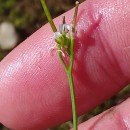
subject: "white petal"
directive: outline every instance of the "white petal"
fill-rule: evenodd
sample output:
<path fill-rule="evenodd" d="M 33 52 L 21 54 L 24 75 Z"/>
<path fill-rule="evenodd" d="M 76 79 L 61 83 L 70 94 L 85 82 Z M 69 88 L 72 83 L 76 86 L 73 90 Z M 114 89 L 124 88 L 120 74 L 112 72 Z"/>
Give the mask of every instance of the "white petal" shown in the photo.
<path fill-rule="evenodd" d="M 54 35 L 55 39 L 56 39 L 62 36 L 63 35 L 59 32 L 55 32 Z"/>

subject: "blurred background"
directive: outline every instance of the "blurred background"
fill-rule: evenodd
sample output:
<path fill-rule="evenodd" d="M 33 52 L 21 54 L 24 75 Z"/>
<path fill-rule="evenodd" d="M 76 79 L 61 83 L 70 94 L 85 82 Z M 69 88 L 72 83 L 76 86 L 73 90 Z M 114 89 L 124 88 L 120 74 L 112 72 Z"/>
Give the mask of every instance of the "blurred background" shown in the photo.
<path fill-rule="evenodd" d="M 0 0 L 0 60 L 1 60 L 13 49 L 29 36 L 47 22 L 47 20 L 42 8 L 39 0 Z M 110 99 L 93 110 L 83 115 L 78 118 L 78 123 L 80 123 L 94 116 L 111 107 L 115 105 L 120 103 L 130 96 L 130 86 L 128 85 L 116 95 L 114 96 Z M 46 0 L 47 5 L 50 10 L 52 17 L 54 18 L 63 13 L 74 7 L 75 3 L 76 0 Z M 72 121 L 69 121 L 56 127 L 48 130 L 67 130 L 72 127 Z M 0 124 L 0 130 L 10 130 L 1 124 Z M 86 0 L 79 0 L 80 3 Z"/>

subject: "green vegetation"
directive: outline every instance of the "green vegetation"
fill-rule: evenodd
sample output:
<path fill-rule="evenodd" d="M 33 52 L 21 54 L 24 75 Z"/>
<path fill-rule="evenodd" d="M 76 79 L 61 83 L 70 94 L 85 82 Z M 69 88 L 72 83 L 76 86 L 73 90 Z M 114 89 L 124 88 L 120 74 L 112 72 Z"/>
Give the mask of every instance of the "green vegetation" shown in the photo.
<path fill-rule="evenodd" d="M 41 12 L 43 12 L 40 2 L 36 0 L 24 0 L 20 1 L 14 0 L 0 0 L 0 22 L 4 21 L 8 21 L 12 22 L 15 26 L 20 36 L 20 41 L 22 41 L 28 36 L 32 34 L 32 33 L 43 25 L 43 23 L 46 23 L 47 21 L 45 15 Z M 109 100 L 99 106 L 90 112 L 84 115 L 78 119 L 80 123 L 90 118 L 113 106 L 121 102 L 130 96 L 130 87 L 129 85 L 122 90 L 115 96 L 113 97 Z M 49 8 L 53 10 L 51 12 L 53 18 L 68 10 L 74 6 L 75 2 L 76 1 L 64 0 L 61 3 L 61 0 L 53 0 L 47 0 L 47 5 L 49 5 Z M 72 125 L 72 121 L 65 123 L 50 130 L 68 130 Z M 10 51 L 6 51 L 0 50 L 0 61 L 6 54 Z M 4 126 L 0 125 L 0 130 L 7 130 Z M 53 8 L 54 6 L 55 3 L 55 8 Z M 84 0 L 79 0 L 82 1 Z"/>

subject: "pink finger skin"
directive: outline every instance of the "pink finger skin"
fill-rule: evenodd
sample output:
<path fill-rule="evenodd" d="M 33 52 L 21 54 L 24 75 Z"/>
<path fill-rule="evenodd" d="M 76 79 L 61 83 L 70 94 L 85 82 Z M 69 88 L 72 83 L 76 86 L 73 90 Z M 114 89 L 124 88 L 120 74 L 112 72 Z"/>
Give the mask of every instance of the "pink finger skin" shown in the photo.
<path fill-rule="evenodd" d="M 110 109 L 95 117 L 79 125 L 78 128 L 80 130 L 130 130 L 130 98 L 126 100 L 126 101 L 119 105 Z"/>
<path fill-rule="evenodd" d="M 9 54 L 0 64 L 0 122 L 13 130 L 41 130 L 49 128 L 64 122 L 72 118 L 71 105 L 68 80 L 62 64 L 61 63 L 55 51 L 50 49 L 55 45 L 53 37 L 53 33 L 49 24 L 47 24 L 37 31 Z M 75 44 L 75 60 L 73 72 L 76 96 L 78 116 L 88 111 L 104 101 L 116 93 L 127 84 L 130 82 L 130 68 L 129 70 L 130 63 L 130 44 L 129 40 L 130 36 L 130 0 L 88 0 L 80 5 L 78 14 L 77 25 L 77 36 Z M 64 14 L 67 22 L 71 23 L 74 10 L 72 10 Z M 54 20 L 57 26 L 62 22 L 62 15 Z"/>

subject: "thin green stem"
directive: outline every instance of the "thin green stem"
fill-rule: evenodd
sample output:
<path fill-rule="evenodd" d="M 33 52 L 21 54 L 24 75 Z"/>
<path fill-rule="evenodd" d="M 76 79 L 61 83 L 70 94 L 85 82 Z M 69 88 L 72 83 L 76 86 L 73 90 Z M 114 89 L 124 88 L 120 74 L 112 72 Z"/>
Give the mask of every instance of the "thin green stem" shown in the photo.
<path fill-rule="evenodd" d="M 70 88 L 71 99 L 72 105 L 73 120 L 73 126 L 74 130 L 77 130 L 77 117 L 76 102 L 75 94 L 74 85 L 72 73 L 73 68 L 74 56 L 74 39 L 72 39 L 71 42 L 71 46 L 70 49 L 71 49 L 70 53 L 71 51 L 70 56 L 70 64 L 67 74 L 69 82 Z"/>
<path fill-rule="evenodd" d="M 73 120 L 73 124 L 74 130 L 75 130 L 79 129 L 77 127 L 77 117 L 76 102 L 75 94 L 74 85 L 72 72 L 73 68 L 74 56 L 74 45 L 76 32 L 75 31 L 76 21 L 78 9 L 79 4 L 80 3 L 76 2 L 76 7 L 73 19 L 72 35 L 74 36 L 71 37 L 70 48 L 69 63 L 70 61 L 69 65 L 66 64 L 63 57 L 61 52 L 59 50 L 58 53 L 59 57 L 64 67 L 67 74 L 68 80 L 69 80 L 70 90 L 71 97 L 72 107 Z M 52 28 L 53 32 L 57 32 L 56 26 L 55 25 L 53 21 L 49 11 L 46 5 L 45 0 L 41 0 L 42 5 L 48 20 Z M 58 44 L 58 49 L 62 51 L 61 48 L 60 46 L 62 45 L 62 42 L 61 45 L 59 46 Z M 65 16 L 63 19 L 63 24 L 65 24 Z M 64 49 L 64 46 L 61 47 Z"/>
<path fill-rule="evenodd" d="M 70 93 L 71 97 L 72 107 L 73 121 L 73 126 L 74 130 L 77 130 L 77 116 L 76 101 L 75 94 L 74 85 L 72 72 L 73 68 L 74 56 L 74 39 L 71 39 L 70 54 L 70 62 L 69 67 L 66 65 L 62 57 L 61 52 L 58 53 L 61 61 L 64 66 L 64 67 L 66 71 L 70 87 Z"/>
<path fill-rule="evenodd" d="M 70 87 L 70 93 L 71 97 L 72 107 L 73 121 L 73 126 L 74 130 L 77 130 L 77 116 L 76 101 L 75 94 L 74 85 L 72 72 L 73 68 L 74 56 L 74 39 L 71 39 L 70 54 L 70 62 L 69 67 L 66 65 L 62 57 L 61 52 L 58 53 L 61 61 L 64 66 L 64 67 L 66 71 Z"/>
<path fill-rule="evenodd" d="M 74 130 L 77 130 L 77 115 L 76 104 L 75 93 L 74 88 L 74 84 L 73 80 L 72 73 L 68 73 L 70 72 L 67 73 L 70 87 L 71 100 L 72 104 L 72 108 L 73 120 L 73 126 Z"/>
<path fill-rule="evenodd" d="M 51 27 L 53 31 L 53 32 L 57 32 L 56 26 L 55 25 L 53 21 L 49 11 L 46 5 L 45 0 L 40 0 L 45 13 L 49 23 L 50 23 Z"/>
<path fill-rule="evenodd" d="M 67 73 L 70 86 L 70 90 L 71 98 L 72 106 L 73 120 L 73 126 L 74 130 L 78 130 L 77 125 L 77 114 L 76 103 L 76 99 L 74 85 L 72 72 L 73 68 L 74 56 L 74 50 L 75 36 L 76 35 L 75 32 L 76 34 L 75 29 L 76 25 L 76 21 L 78 10 L 79 3 L 77 0 L 76 4 L 75 13 L 74 12 L 73 22 L 73 26 L 72 30 L 73 36 L 71 39 L 70 50 L 70 64 L 69 68 L 68 73 Z"/>

